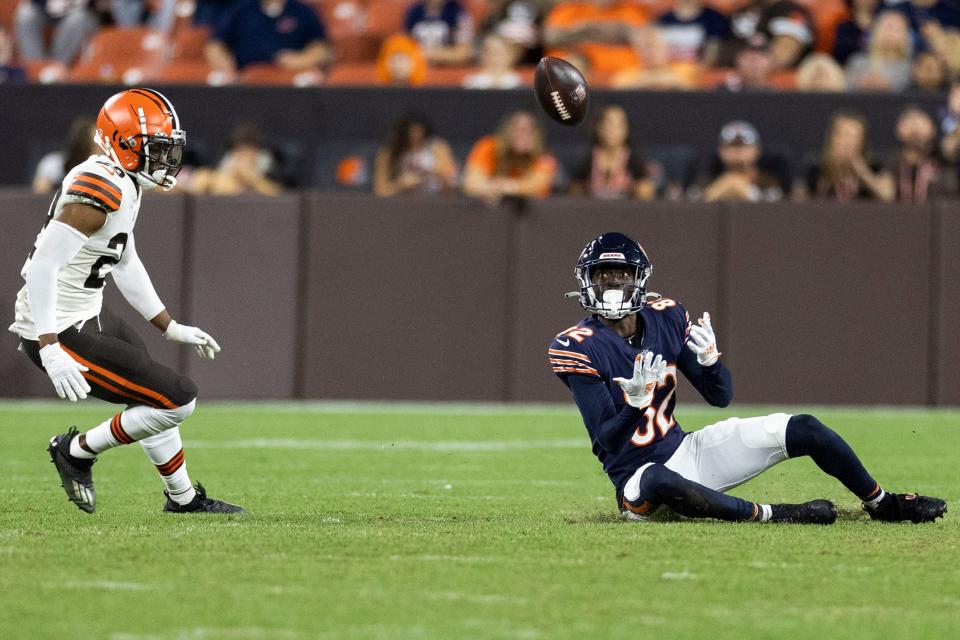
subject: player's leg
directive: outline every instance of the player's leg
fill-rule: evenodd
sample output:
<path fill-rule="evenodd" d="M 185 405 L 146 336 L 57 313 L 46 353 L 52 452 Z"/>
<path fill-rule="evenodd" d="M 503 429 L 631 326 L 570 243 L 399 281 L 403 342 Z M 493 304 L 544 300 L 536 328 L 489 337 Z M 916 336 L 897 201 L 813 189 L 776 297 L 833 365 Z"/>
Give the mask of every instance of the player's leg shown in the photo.
<path fill-rule="evenodd" d="M 873 520 L 927 522 L 943 516 L 947 509 L 946 503 L 941 499 L 913 494 L 896 494 L 885 492 L 868 472 L 850 446 L 837 434 L 812 415 L 798 414 L 790 418 L 785 431 L 785 446 L 789 457 L 810 456 L 820 469 L 839 480 L 842 484 L 862 501 L 864 508 Z"/>
<path fill-rule="evenodd" d="M 194 500 L 197 493 L 189 477 L 179 425 L 138 441 L 148 458 L 157 470 L 165 489 L 165 493 L 172 504 L 188 505 Z M 149 359 L 149 354 L 144 340 L 130 325 L 105 308 L 99 317 L 99 329 L 102 334 L 116 338 L 141 351 Z"/>
<path fill-rule="evenodd" d="M 749 502 L 721 493 L 746 481 L 787 458 L 785 434 L 789 417 L 786 413 L 750 419 L 731 418 L 688 434 L 672 457 L 662 465 L 654 465 L 653 474 L 648 476 L 649 470 L 641 469 L 632 480 L 637 482 L 634 488 L 628 481 L 625 498 L 632 492 L 640 495 L 645 501 L 666 504 L 679 513 L 691 517 L 714 517 L 726 520 L 754 520 L 783 522 L 828 524 L 835 520 L 837 509 L 827 500 L 816 500 L 801 504 L 769 504 Z"/>

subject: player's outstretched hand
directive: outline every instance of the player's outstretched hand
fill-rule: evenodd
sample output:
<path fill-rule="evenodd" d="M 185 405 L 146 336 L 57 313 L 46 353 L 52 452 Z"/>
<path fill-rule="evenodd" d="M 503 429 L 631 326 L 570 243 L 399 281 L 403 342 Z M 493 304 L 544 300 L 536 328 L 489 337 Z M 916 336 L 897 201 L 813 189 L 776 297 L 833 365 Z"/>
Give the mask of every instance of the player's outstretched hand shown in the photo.
<path fill-rule="evenodd" d="M 68 399 L 73 402 L 84 399 L 91 390 L 90 386 L 84 378 L 82 372 L 89 371 L 87 367 L 74 360 L 67 352 L 62 349 L 59 343 L 52 343 L 40 349 L 39 354 L 44 368 L 51 380 L 58 395 L 62 399 Z"/>
<path fill-rule="evenodd" d="M 686 344 L 697 356 L 697 360 L 701 366 L 711 366 L 716 363 L 721 353 L 718 351 L 715 333 L 712 327 L 709 313 L 705 312 L 702 317 L 698 320 L 698 325 L 691 326 L 689 333 L 689 339 Z"/>
<path fill-rule="evenodd" d="M 637 356 L 635 360 L 634 373 L 632 379 L 617 378 L 612 379 L 623 388 L 628 404 L 636 408 L 641 409 L 648 407 L 652 402 L 657 384 L 665 378 L 667 363 L 660 354 L 654 356 L 652 352 L 648 351 Z"/>
<path fill-rule="evenodd" d="M 212 360 L 221 349 L 217 342 L 208 334 L 198 328 L 179 324 L 175 320 L 171 320 L 163 336 L 170 341 L 185 344 L 193 345 L 195 350 L 200 358 Z"/>

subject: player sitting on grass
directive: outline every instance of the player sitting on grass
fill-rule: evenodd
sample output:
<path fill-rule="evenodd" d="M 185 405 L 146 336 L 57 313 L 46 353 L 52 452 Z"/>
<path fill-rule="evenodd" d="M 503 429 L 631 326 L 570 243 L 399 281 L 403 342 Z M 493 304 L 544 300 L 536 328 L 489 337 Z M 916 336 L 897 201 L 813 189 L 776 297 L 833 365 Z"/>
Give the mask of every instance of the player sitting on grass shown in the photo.
<path fill-rule="evenodd" d="M 95 495 L 91 470 L 96 456 L 111 448 L 139 441 L 161 476 L 167 497 L 164 512 L 243 512 L 239 506 L 208 498 L 200 483 L 193 487 L 186 469 L 179 425 L 193 413 L 198 389 L 193 381 L 151 359 L 140 336 L 126 323 L 101 306 L 106 274 L 111 273 L 124 298 L 171 341 L 192 345 L 202 358 L 212 359 L 221 349 L 210 335 L 171 319 L 136 252 L 133 231 L 144 191 L 159 186 L 168 190 L 175 185 L 186 137 L 172 105 L 163 95 L 148 89 L 132 89 L 112 96 L 100 111 L 95 139 L 106 155 L 93 155 L 69 171 L 51 204 L 47 220 L 21 272 L 26 282 L 18 294 L 12 331 L 20 336 L 20 349 L 49 376 L 59 397 L 75 401 L 90 395 L 127 408 L 82 435 L 74 428 L 51 439 L 48 449 L 69 499 L 85 512 L 95 511 Z"/>
<path fill-rule="evenodd" d="M 836 520 L 836 507 L 825 499 L 799 504 L 759 504 L 723 494 L 785 459 L 807 455 L 826 473 L 836 478 L 859 498 L 872 520 L 928 522 L 943 516 L 947 509 L 944 500 L 912 494 L 892 494 L 881 489 L 843 439 L 811 415 L 774 414 L 755 418 L 731 418 L 686 434 L 674 420 L 678 372 L 682 373 L 712 406 L 727 407 L 732 397 L 731 375 L 722 363 L 710 317 L 705 313 L 694 326 L 682 306 L 673 300 L 644 292 L 652 267 L 641 245 L 621 233 L 605 233 L 588 243 L 575 267 L 581 290 L 571 294 L 593 315 L 555 337 L 549 348 L 549 363 L 571 392 L 584 420 L 594 451 L 615 487 L 618 505 L 624 518 L 643 521 L 662 504 L 681 515 L 696 518 L 708 517 L 731 521 L 761 521 L 830 524 Z"/>

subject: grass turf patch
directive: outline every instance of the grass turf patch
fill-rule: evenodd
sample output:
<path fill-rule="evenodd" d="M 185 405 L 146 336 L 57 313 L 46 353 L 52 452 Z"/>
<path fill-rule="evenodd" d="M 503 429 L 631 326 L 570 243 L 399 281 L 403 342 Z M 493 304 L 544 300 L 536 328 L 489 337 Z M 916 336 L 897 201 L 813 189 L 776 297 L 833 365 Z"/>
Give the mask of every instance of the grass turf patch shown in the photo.
<path fill-rule="evenodd" d="M 960 539 L 956 511 L 934 525 L 872 523 L 859 509 L 858 501 L 807 459 L 787 461 L 734 491 L 745 498 L 781 503 L 827 496 L 839 505 L 842 517 L 832 528 L 684 521 L 629 524 L 617 518 L 611 486 L 591 454 L 579 416 L 568 409 L 434 406 L 202 404 L 183 429 L 188 469 L 211 495 L 243 504 L 251 513 L 245 517 L 181 516 L 160 513 L 164 500 L 155 470 L 136 445 L 109 452 L 95 465 L 99 511 L 87 516 L 68 503 L 45 451 L 45 440 L 72 424 L 87 428 L 112 413 L 104 404 L 0 404 L 0 439 L 6 454 L 0 468 L 0 637 L 144 639 L 597 638 L 652 636 L 667 638 L 960 638 Z M 955 511 L 959 493 L 960 412 L 822 409 L 814 413 L 848 440 L 883 486 L 944 497 Z M 731 415 L 757 415 L 765 410 L 745 407 L 732 410 L 677 412 L 688 431 Z"/>

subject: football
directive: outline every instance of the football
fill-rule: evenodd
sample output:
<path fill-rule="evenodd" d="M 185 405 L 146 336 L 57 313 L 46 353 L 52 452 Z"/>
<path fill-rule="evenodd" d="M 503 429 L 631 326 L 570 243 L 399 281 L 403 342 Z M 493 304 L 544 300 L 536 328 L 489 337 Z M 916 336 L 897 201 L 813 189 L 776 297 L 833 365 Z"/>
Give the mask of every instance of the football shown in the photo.
<path fill-rule="evenodd" d="M 541 59 L 536 68 L 534 82 L 534 92 L 540 105 L 552 119 L 563 125 L 578 126 L 585 118 L 589 109 L 589 91 L 584 77 L 576 67 L 561 59 L 547 56 Z"/>

